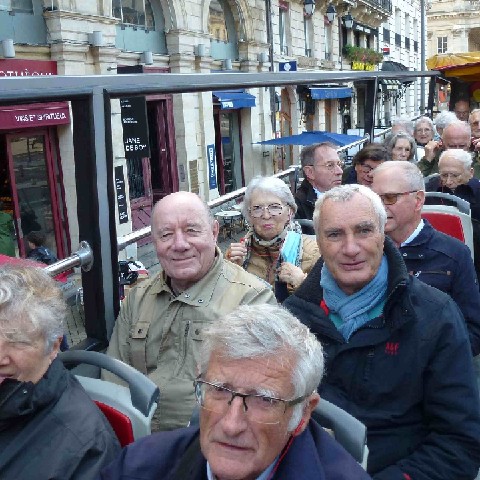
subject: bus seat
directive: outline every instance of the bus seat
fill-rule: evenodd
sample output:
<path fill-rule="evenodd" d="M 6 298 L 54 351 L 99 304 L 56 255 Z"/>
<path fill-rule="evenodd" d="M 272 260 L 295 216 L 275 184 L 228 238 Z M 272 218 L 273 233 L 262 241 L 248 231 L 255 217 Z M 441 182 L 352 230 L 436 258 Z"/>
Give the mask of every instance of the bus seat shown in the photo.
<path fill-rule="evenodd" d="M 100 367 L 113 373 L 125 382 L 127 386 L 118 385 L 104 380 L 76 375 L 76 377 L 89 395 L 102 411 L 111 424 L 121 443 L 122 447 L 135 440 L 151 433 L 151 420 L 156 409 L 159 396 L 159 389 L 154 383 L 140 372 L 128 365 L 99 352 L 75 350 L 62 352 L 57 356 L 67 365 L 76 365 L 83 363 Z"/>
<path fill-rule="evenodd" d="M 468 215 L 459 211 L 454 207 L 446 205 L 425 205 L 422 209 L 422 218 L 427 219 L 435 229 L 458 239 L 467 245 L 471 251 L 472 261 L 474 258 L 474 252 L 473 229 L 472 221 L 470 215 Z"/>

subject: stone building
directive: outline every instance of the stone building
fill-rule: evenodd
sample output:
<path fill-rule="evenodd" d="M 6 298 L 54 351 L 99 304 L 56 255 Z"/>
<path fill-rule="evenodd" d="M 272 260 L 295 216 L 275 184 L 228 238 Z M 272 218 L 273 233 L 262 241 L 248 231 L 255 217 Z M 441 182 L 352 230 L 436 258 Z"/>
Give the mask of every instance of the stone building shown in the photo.
<path fill-rule="evenodd" d="M 154 73 L 263 72 L 293 69 L 304 70 L 338 70 L 356 68 L 421 69 L 419 53 L 422 47 L 418 22 L 419 0 L 408 3 L 395 0 L 335 0 L 330 4 L 318 2 L 310 15 L 311 1 L 194 0 L 0 0 L 0 36 L 4 55 L 0 60 L 0 76 L 9 77 L 32 75 L 77 75 Z M 310 130 L 326 130 L 343 133 L 364 125 L 365 85 L 340 83 L 300 88 L 279 86 L 273 91 L 263 88 L 243 90 L 146 96 L 145 106 L 149 135 L 150 157 L 126 159 L 123 145 L 120 102 L 112 104 L 113 143 L 115 164 L 126 179 L 128 221 L 118 225 L 118 235 L 124 234 L 148 224 L 152 205 L 166 194 L 179 190 L 191 190 L 209 200 L 244 186 L 255 175 L 272 173 L 296 163 L 299 147 L 275 149 L 255 144 L 260 141 Z M 0 108 L 0 170 L 3 176 L 0 197 L 15 222 L 19 253 L 25 253 L 23 238 L 30 230 L 43 230 L 47 236 L 47 245 L 63 258 L 78 244 L 77 209 L 72 140 L 72 125 L 68 103 L 51 103 Z M 419 114 L 419 81 L 407 86 L 398 82 L 382 82 L 379 89 L 378 125 L 387 125 L 393 115 L 413 115 Z M 384 53 L 370 67 L 347 56 L 343 48 L 348 45 Z"/>

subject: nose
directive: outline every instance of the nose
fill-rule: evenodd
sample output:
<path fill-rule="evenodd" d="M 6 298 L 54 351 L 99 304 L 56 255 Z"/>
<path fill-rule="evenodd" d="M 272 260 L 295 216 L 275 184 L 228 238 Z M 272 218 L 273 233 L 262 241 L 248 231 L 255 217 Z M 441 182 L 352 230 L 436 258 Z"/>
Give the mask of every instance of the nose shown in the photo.
<path fill-rule="evenodd" d="M 343 246 L 343 250 L 344 254 L 350 257 L 354 257 L 359 253 L 360 249 L 357 241 L 354 235 L 352 234 L 347 234 L 345 238 Z"/>
<path fill-rule="evenodd" d="M 335 167 L 335 173 L 343 174 L 343 170 L 340 164 L 336 164 Z"/>
<path fill-rule="evenodd" d="M 262 213 L 262 218 L 266 218 L 267 219 L 271 217 L 271 215 L 268 209 L 269 208 L 264 207 Z"/>
<path fill-rule="evenodd" d="M 176 232 L 175 232 L 173 245 L 173 249 L 182 251 L 187 250 L 190 246 L 188 242 L 185 237 L 184 233 L 180 231 Z"/>
<path fill-rule="evenodd" d="M 10 363 L 7 345 L 5 341 L 0 340 L 0 365 L 6 365 Z"/>
<path fill-rule="evenodd" d="M 243 399 L 239 397 L 235 397 L 230 405 L 228 409 L 222 418 L 221 423 L 224 433 L 230 436 L 235 436 L 239 434 L 245 430 L 247 426 L 246 412 L 244 410 Z"/>

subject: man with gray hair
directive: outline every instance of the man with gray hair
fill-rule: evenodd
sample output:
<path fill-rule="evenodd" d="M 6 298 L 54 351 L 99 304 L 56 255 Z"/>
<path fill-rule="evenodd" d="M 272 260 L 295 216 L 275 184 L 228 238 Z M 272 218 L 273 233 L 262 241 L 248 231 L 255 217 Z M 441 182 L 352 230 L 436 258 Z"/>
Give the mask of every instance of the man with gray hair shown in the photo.
<path fill-rule="evenodd" d="M 241 307 L 211 324 L 205 333 L 199 356 L 199 374 L 194 383 L 196 399 L 200 409 L 200 425 L 146 437 L 127 447 L 119 459 L 102 471 L 101 479 L 108 480 L 123 478 L 139 478 L 140 471 L 142 480 L 171 479 L 186 480 L 214 479 L 245 480 L 261 479 L 288 480 L 363 480 L 371 477 L 310 417 L 320 398 L 316 390 L 322 378 L 324 363 L 322 348 L 310 331 L 287 311 L 278 306 L 259 305 Z"/>
<path fill-rule="evenodd" d="M 324 348 L 327 373 L 319 388 L 321 397 L 341 407 L 366 425 L 369 454 L 367 470 L 375 480 L 445 480 L 474 478 L 480 465 L 480 399 L 474 375 L 471 351 L 464 320 L 455 302 L 446 294 L 409 275 L 400 253 L 391 240 L 383 234 L 388 215 L 379 196 L 363 185 L 345 185 L 331 190 L 317 201 L 314 217 L 317 239 L 322 257 L 296 292 L 283 304 L 315 333 Z M 400 197 L 413 194 L 407 191 L 393 192 Z"/>
<path fill-rule="evenodd" d="M 204 330 L 209 324 L 243 304 L 276 303 L 270 286 L 256 277 L 244 271 L 241 267 L 223 259 L 222 253 L 216 245 L 219 228 L 218 222 L 214 220 L 207 205 L 196 194 L 189 192 L 178 192 L 166 196 L 156 204 L 152 214 L 152 236 L 158 258 L 162 268 L 154 277 L 141 283 L 130 291 L 123 303 L 112 334 L 107 354 L 131 365 L 146 375 L 159 386 L 161 393 L 159 404 L 152 423 L 152 430 L 167 430 L 187 425 L 195 404 L 193 383 L 198 355 L 198 346 L 202 343 Z M 118 381 L 113 374 L 104 371 L 103 377 L 111 381 Z"/>
<path fill-rule="evenodd" d="M 464 316 L 469 336 L 473 356 L 480 354 L 480 291 L 470 250 L 464 243 L 433 228 L 427 220 L 421 219 L 422 208 L 425 202 L 425 190 L 424 177 L 414 164 L 401 161 L 392 161 L 384 164 L 374 171 L 372 189 L 381 198 L 387 213 L 385 232 L 394 242 L 400 251 L 410 274 L 448 294 L 454 299 Z"/>
<path fill-rule="evenodd" d="M 306 146 L 302 149 L 300 157 L 301 163 L 305 178 L 295 194 L 295 200 L 298 207 L 295 218 L 302 219 L 312 219 L 316 200 L 325 192 L 334 187 L 342 184 L 343 164 L 341 161 L 334 145 L 326 142 Z M 310 232 L 305 231 L 305 233 L 314 233 Z"/>
<path fill-rule="evenodd" d="M 424 176 L 428 176 L 435 173 L 438 173 L 438 162 L 441 154 L 448 149 L 459 149 L 469 151 L 471 144 L 471 129 L 468 123 L 459 120 L 455 120 L 448 124 L 444 129 L 442 134 L 441 141 L 432 140 L 426 144 L 424 157 L 417 163 L 417 165 Z"/>

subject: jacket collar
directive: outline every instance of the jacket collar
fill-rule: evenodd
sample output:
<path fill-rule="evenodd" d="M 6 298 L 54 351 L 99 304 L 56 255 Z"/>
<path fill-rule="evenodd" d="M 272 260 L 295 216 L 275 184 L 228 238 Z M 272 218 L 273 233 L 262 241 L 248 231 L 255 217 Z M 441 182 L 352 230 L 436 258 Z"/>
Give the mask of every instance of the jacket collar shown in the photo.
<path fill-rule="evenodd" d="M 317 196 L 315 191 L 313 187 L 306 177 L 305 177 L 300 186 L 298 190 L 304 192 L 305 200 L 308 203 L 314 206 L 317 199 Z"/>
<path fill-rule="evenodd" d="M 219 278 L 224 272 L 224 263 L 223 256 L 217 245 L 215 252 L 215 259 L 213 265 L 204 277 L 185 291 L 180 293 L 175 299 L 191 306 L 207 306 L 210 302 L 213 296 L 214 291 Z M 172 296 L 172 291 L 167 282 L 167 276 L 163 270 L 158 273 L 151 290 L 151 294 L 156 295 L 164 293 Z"/>

